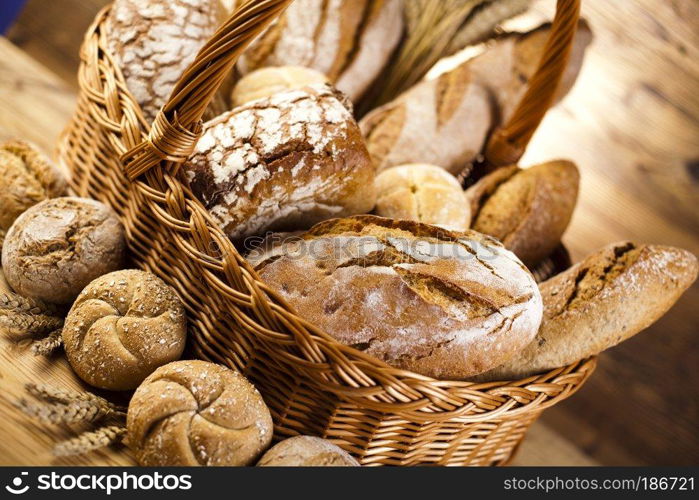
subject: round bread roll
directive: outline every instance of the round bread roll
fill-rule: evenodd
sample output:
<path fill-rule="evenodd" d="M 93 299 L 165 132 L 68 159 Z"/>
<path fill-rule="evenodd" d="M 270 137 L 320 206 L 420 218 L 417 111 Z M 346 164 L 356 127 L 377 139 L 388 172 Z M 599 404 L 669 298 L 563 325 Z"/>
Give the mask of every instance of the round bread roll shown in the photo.
<path fill-rule="evenodd" d="M 129 405 L 127 419 L 128 444 L 141 466 L 243 466 L 253 464 L 272 442 L 273 426 L 271 415 L 260 394 L 241 374 L 223 366 L 201 361 L 178 361 L 159 368 L 143 382 L 134 395 Z"/>
<path fill-rule="evenodd" d="M 272 67 L 259 69 L 243 77 L 235 86 L 232 93 L 231 100 L 234 108 L 259 99 L 270 97 L 274 94 L 288 90 L 299 89 L 309 85 L 324 84 L 329 83 L 329 79 L 321 72 L 300 66 L 284 66 L 280 67 Z"/>
<path fill-rule="evenodd" d="M 124 228 L 111 208 L 97 201 L 81 198 L 63 197 L 44 201 L 34 206 L 18 217 L 7 234 L 2 253 L 2 264 L 7 280 L 14 290 L 21 295 L 55 304 L 70 304 L 87 284 L 98 277 L 120 268 L 124 260 L 125 248 Z"/>
<path fill-rule="evenodd" d="M 523 169 L 513 166 L 499 169 L 480 180 L 466 192 L 473 214 L 472 229 L 496 238 L 517 255 L 526 265 L 533 267 L 551 254 L 560 243 L 561 239 L 571 220 L 577 201 L 579 186 L 579 171 L 573 162 L 560 160 L 545 163 Z"/>
<path fill-rule="evenodd" d="M 125 270 L 108 274 L 93 281 L 79 296 L 67 316 L 62 334 L 67 357 L 73 369 L 85 382 L 98 388 L 110 390 L 130 390 L 135 388 L 158 367 L 180 358 L 184 349 L 186 337 L 186 322 L 183 304 L 173 290 L 153 274 L 137 270 Z"/>
<path fill-rule="evenodd" d="M 377 215 L 389 218 L 411 220 L 434 225 L 456 231 L 465 231 L 470 226 L 470 206 L 467 202 L 462 187 L 455 177 L 441 167 L 425 164 L 409 164 L 388 169 L 379 174 L 376 179 L 377 191 L 377 205 L 375 211 Z"/>
<path fill-rule="evenodd" d="M 341 448 L 322 438 L 309 436 L 296 436 L 280 442 L 265 453 L 257 465 L 262 466 L 291 467 L 355 467 L 360 465 L 355 459 Z"/>
<path fill-rule="evenodd" d="M 0 145 L 0 208 L 0 249 L 2 246 L 5 234 L 17 217 L 29 208 L 46 199 L 64 195 L 67 187 L 65 178 L 62 174 L 47 158 L 31 145 L 22 141 L 10 141 Z"/>
<path fill-rule="evenodd" d="M 411 221 L 399 221 L 372 216 L 359 216 L 319 223 L 297 242 L 275 247 L 262 254 L 258 254 L 252 262 L 263 280 L 293 306 L 297 313 L 341 342 L 374 356 L 395 367 L 437 378 L 459 380 L 495 367 L 513 356 L 534 338 L 541 322 L 542 312 L 541 296 L 533 277 L 523 264 L 497 241 L 475 232 L 458 233 Z"/>

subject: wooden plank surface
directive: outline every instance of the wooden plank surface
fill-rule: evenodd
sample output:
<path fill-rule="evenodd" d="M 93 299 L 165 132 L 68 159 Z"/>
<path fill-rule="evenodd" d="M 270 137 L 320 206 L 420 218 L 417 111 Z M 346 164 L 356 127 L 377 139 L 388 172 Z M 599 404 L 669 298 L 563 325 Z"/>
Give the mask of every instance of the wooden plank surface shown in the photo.
<path fill-rule="evenodd" d="M 609 2 L 605 0 L 584 0 L 583 13 L 596 33 L 578 84 L 563 103 L 548 114 L 522 163 L 526 165 L 556 157 L 574 158 L 582 170 L 580 205 L 565 239 L 576 260 L 606 243 L 624 239 L 681 246 L 699 254 L 699 37 L 699 3 L 694 0 Z M 695 285 L 666 317 L 640 335 L 602 356 L 597 372 L 576 396 L 546 412 L 523 446 L 517 464 L 571 464 L 587 462 L 613 465 L 650 464 L 696 464 L 699 460 L 699 437 L 695 431 L 699 419 L 699 286 Z M 69 81 L 65 88 L 54 79 L 43 79 L 44 70 L 19 57 L 19 64 L 7 59 L 5 47 L 0 52 L 0 136 L 17 133 L 50 147 L 65 118 L 70 111 L 78 41 L 87 23 L 96 11 L 106 0 L 61 0 L 69 15 L 70 41 L 51 17 L 43 13 L 46 1 L 32 0 L 12 35 L 15 41 Z M 539 19 L 550 18 L 555 1 L 539 0 L 534 9 Z M 11 70 L 20 67 L 21 79 Z"/>

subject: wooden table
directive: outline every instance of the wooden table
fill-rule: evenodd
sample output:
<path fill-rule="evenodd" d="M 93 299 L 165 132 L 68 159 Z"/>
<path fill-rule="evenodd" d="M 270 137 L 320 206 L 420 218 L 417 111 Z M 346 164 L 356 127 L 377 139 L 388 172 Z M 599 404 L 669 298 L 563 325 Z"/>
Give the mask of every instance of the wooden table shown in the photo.
<path fill-rule="evenodd" d="M 699 36 L 694 28 L 699 17 L 699 5 L 693 0 L 616 2 L 585 0 L 583 10 L 596 35 L 578 83 L 567 99 L 547 116 L 522 162 L 526 165 L 557 157 L 574 158 L 582 172 L 580 205 L 565 239 L 576 260 L 610 242 L 626 239 L 681 246 L 699 255 L 699 85 Z M 666 317 L 642 334 L 601 357 L 597 372 L 577 395 L 545 412 L 526 439 L 515 463 L 519 465 L 638 464 L 695 464 L 699 462 L 699 440 L 696 430 L 699 413 L 699 336 L 699 286 L 695 285 Z M 20 415 L 9 403 L 21 394 L 23 384 L 31 380 L 52 380 L 67 387 L 80 386 L 61 357 L 51 362 L 33 358 L 26 347 L 0 336 L 0 414 L 7 424 L 0 428 L 0 464 L 82 463 L 91 464 L 131 463 L 127 453 L 113 450 L 76 460 L 52 460 L 47 451 L 56 439 L 69 435 L 65 429 L 41 428 Z M 73 107 L 74 84 L 59 79 L 5 41 L 0 39 L 0 140 L 14 135 L 30 139 L 50 150 Z M 67 78 L 74 74 L 73 59 L 77 47 L 64 37 L 53 39 L 50 35 L 56 14 L 37 0 L 16 40 Z M 543 18 L 550 18 L 555 1 L 541 0 L 534 11 Z M 75 13 L 92 3 L 95 11 L 105 0 L 63 0 L 77 5 Z M 90 20 L 71 16 L 71 32 L 79 33 Z"/>

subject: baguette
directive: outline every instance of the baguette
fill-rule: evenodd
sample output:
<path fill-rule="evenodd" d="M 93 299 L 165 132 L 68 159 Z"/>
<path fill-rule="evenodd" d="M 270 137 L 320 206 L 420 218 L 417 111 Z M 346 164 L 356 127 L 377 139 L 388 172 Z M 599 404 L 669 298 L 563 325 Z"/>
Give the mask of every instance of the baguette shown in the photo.
<path fill-rule="evenodd" d="M 494 369 L 476 377 L 478 381 L 519 379 L 565 366 L 599 353 L 614 346 L 640 332 L 662 317 L 675 303 L 686 289 L 696 280 L 699 267 L 696 257 L 687 251 L 666 246 L 644 245 L 622 242 L 605 247 L 563 273 L 541 284 L 540 288 L 544 303 L 544 317 L 540 330 L 533 342 L 511 360 Z"/>

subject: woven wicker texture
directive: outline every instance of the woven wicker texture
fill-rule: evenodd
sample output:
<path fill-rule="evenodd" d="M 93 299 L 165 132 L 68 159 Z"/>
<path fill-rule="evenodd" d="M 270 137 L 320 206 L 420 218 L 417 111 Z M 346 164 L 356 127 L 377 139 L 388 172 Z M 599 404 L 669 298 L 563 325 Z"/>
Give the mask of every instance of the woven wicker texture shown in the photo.
<path fill-rule="evenodd" d="M 527 429 L 543 410 L 574 393 L 594 370 L 594 359 L 516 382 L 479 384 L 436 380 L 394 368 L 338 342 L 296 314 L 274 291 L 266 287 L 178 176 L 178 166 L 190 152 L 201 128 L 200 118 L 222 80 L 245 48 L 292 0 L 252 0 L 239 9 L 202 50 L 192 67 L 188 70 L 151 129 L 143 119 L 141 111 L 127 89 L 118 66 L 106 49 L 103 24 L 108 8 L 100 13 L 87 33 L 81 52 L 79 106 L 59 145 L 59 159 L 73 172 L 72 185 L 76 192 L 108 203 L 116 209 L 125 225 L 134 264 L 157 274 L 175 288 L 186 304 L 193 350 L 197 356 L 239 369 L 258 386 L 273 414 L 277 439 L 301 433 L 328 437 L 368 465 L 486 465 L 507 463 Z"/>

